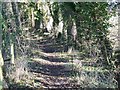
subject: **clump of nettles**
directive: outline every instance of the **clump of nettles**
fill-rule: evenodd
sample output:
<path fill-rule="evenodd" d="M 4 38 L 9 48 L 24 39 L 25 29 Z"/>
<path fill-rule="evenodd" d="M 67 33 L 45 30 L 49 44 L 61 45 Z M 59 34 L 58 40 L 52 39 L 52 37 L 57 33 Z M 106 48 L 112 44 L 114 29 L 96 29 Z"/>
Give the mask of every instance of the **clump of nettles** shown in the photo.
<path fill-rule="evenodd" d="M 32 78 L 33 75 L 29 72 L 28 61 L 26 57 L 22 57 L 16 60 L 15 61 L 15 65 L 9 66 L 7 66 L 6 73 L 6 77 L 8 78 L 9 82 L 9 84 L 12 84 L 17 83 L 25 85 L 33 83 L 32 82 L 33 76 Z"/>
<path fill-rule="evenodd" d="M 104 70 L 104 71 L 100 68 L 99 68 L 92 70 L 87 70 L 82 67 L 84 67 L 80 61 L 76 60 L 73 62 L 75 68 L 73 69 L 76 69 L 78 72 L 79 70 L 79 72 L 75 74 L 74 78 L 76 79 L 78 84 L 82 87 L 85 88 L 83 87 L 94 88 L 117 88 L 118 85 L 116 84 L 118 84 L 116 80 L 114 79 L 114 75 L 111 71 L 107 70 Z"/>
<path fill-rule="evenodd" d="M 116 88 L 117 87 L 117 83 L 112 74 L 108 72 L 106 73 L 108 74 L 103 73 L 93 72 L 89 72 L 89 73 L 85 71 L 81 71 L 80 76 L 77 77 L 78 81 L 79 84 L 83 87 L 98 88 Z"/>

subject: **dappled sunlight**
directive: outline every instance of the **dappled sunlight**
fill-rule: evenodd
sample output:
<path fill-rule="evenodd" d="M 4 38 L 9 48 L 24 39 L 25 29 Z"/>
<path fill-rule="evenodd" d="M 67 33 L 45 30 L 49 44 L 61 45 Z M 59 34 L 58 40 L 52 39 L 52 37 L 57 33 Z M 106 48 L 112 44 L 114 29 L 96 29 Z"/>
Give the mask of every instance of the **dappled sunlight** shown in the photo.
<path fill-rule="evenodd" d="M 105 88 L 109 89 L 114 88 L 112 89 L 120 88 L 120 61 L 119 38 L 118 26 L 116 21 L 118 18 L 117 14 L 120 13 L 115 9 L 120 9 L 116 7 L 118 7 L 119 3 L 110 1 L 108 2 L 68 2 L 70 3 L 64 2 L 45 2 L 43 3 L 39 0 L 39 1 L 23 3 L 11 2 L 6 3 L 0 2 L 0 10 L 1 8 L 0 17 L 0 24 L 1 28 L 0 33 L 0 89 L 5 87 L 11 90 L 15 90 L 23 88 L 24 90 L 29 89 L 62 89 L 96 88 Z"/>

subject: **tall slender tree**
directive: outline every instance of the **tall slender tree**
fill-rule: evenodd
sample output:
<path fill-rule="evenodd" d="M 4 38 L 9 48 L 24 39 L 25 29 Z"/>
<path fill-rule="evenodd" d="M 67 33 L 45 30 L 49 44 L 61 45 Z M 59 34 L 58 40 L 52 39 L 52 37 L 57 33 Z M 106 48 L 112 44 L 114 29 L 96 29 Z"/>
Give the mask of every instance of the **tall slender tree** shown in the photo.
<path fill-rule="evenodd" d="M 3 83 L 3 74 L 2 67 L 4 64 L 3 58 L 2 55 L 2 12 L 1 14 L 2 10 L 2 2 L 0 2 L 0 90 L 2 89 Z"/>
<path fill-rule="evenodd" d="M 15 23 L 15 19 L 13 15 L 14 14 L 13 11 L 11 2 L 7 2 L 9 3 L 4 3 L 4 7 L 5 11 L 4 13 L 5 15 L 5 19 L 7 23 L 7 30 L 9 38 L 10 42 L 9 40 L 10 45 L 10 49 L 9 53 L 10 51 L 11 63 L 14 64 L 14 58 L 15 60 L 14 53 L 14 42 L 15 38 L 14 38 L 16 30 L 15 26 L 16 24 Z"/>

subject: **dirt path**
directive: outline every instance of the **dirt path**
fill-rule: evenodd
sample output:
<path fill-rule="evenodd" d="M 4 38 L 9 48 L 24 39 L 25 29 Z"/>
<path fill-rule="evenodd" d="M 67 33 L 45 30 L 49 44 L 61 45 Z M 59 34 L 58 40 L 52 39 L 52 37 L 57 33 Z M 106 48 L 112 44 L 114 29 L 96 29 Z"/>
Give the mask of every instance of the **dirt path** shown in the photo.
<path fill-rule="evenodd" d="M 40 49 L 43 49 L 43 54 L 44 53 L 45 54 L 41 55 L 41 58 L 33 58 L 33 61 L 29 62 L 30 68 L 31 68 L 31 72 L 32 72 L 35 78 L 34 81 L 35 87 L 51 88 L 70 88 L 77 87 L 77 81 L 73 80 L 73 78 L 71 78 L 72 68 L 70 68 L 67 66 L 71 63 L 66 60 L 62 58 L 59 58 L 50 52 L 54 51 L 56 51 L 52 49 L 56 49 L 56 48 L 52 46 L 51 48 L 51 44 L 49 47 L 48 45 L 45 41 L 44 43 L 40 44 Z M 45 50 L 47 50 L 47 53 L 45 52 L 44 51 Z M 50 48 L 49 49 L 49 50 L 46 49 Z"/>
<path fill-rule="evenodd" d="M 50 56 L 49 55 L 47 60 L 43 59 L 35 59 L 29 63 L 31 67 L 31 72 L 33 72 L 35 78 L 34 82 L 35 80 L 35 83 L 38 83 L 38 88 L 39 86 L 39 85 L 45 88 L 66 88 L 70 87 L 68 88 L 72 87 L 71 88 L 76 85 L 76 81 L 74 80 L 70 77 L 72 72 L 72 68 L 70 68 L 67 66 L 69 63 L 70 62 L 66 62 L 61 59 L 61 62 L 57 57 L 52 57 Z M 55 59 L 55 58 L 56 58 L 56 62 Z M 54 61 L 52 61 L 53 59 Z M 60 61 L 57 61 L 58 60 Z"/>

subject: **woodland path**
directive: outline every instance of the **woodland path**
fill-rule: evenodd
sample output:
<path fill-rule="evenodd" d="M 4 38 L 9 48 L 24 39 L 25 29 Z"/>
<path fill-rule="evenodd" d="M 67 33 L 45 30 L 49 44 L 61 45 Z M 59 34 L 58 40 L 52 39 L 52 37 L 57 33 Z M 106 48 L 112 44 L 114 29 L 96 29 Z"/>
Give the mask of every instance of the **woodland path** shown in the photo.
<path fill-rule="evenodd" d="M 31 70 L 32 74 L 33 72 L 34 78 L 35 76 L 34 83 L 35 87 L 50 88 L 75 88 L 80 86 L 78 84 L 77 86 L 77 81 L 72 78 L 71 79 L 72 68 L 66 67 L 71 63 L 67 60 L 64 59 L 66 58 L 60 58 L 59 55 L 55 55 L 54 51 L 55 52 L 62 52 L 59 50 L 63 50 L 64 49 L 63 45 L 53 45 L 52 41 L 50 40 L 42 40 L 44 41 L 39 41 L 37 42 L 38 46 L 37 47 L 39 46 L 40 50 L 41 50 L 43 51 L 39 51 L 39 49 L 37 49 L 37 52 L 41 52 L 36 56 L 33 53 L 33 57 L 34 55 L 33 61 L 29 62 Z"/>

